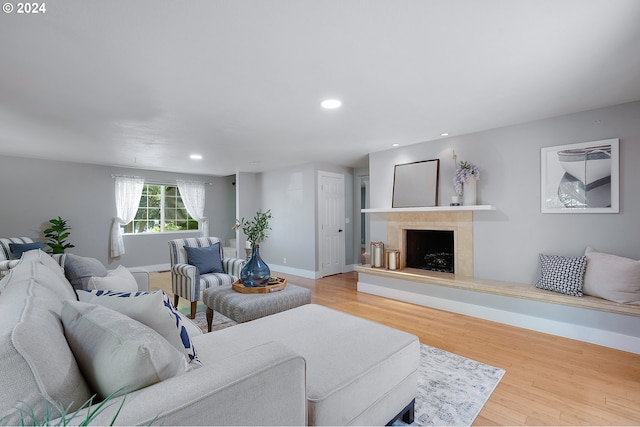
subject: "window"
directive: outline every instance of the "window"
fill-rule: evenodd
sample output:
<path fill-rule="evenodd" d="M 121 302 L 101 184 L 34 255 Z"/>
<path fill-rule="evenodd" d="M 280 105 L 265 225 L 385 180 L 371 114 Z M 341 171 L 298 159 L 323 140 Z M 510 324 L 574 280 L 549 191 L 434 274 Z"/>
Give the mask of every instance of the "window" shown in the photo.
<path fill-rule="evenodd" d="M 158 233 L 176 231 L 198 231 L 198 222 L 189 215 L 182 200 L 177 186 L 145 184 L 143 189 L 142 194 L 136 215 L 133 221 L 123 227 L 123 233 Z"/>

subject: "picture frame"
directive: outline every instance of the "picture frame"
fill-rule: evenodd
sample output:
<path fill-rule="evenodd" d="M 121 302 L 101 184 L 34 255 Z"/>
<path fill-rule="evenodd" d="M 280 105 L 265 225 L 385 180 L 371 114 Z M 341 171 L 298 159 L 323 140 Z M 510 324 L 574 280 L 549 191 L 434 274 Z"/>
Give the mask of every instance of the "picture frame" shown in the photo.
<path fill-rule="evenodd" d="M 394 180 L 392 202 L 392 208 L 415 207 L 428 207 L 437 206 L 439 181 L 439 159 L 433 159 L 403 164 L 396 164 L 394 168 Z"/>
<path fill-rule="evenodd" d="M 541 148 L 541 213 L 619 213 L 619 139 L 607 139 L 595 141 Z"/>

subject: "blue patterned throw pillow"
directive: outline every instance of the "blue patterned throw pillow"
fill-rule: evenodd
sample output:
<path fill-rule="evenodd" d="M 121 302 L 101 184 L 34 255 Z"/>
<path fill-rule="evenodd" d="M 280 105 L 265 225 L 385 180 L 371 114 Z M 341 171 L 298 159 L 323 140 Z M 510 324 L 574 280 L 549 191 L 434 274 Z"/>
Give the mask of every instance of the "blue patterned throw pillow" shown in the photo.
<path fill-rule="evenodd" d="M 569 257 L 554 255 L 548 255 L 540 254 L 541 276 L 535 286 L 539 288 L 573 296 L 582 296 L 583 283 L 587 262 L 587 256 L 573 257 Z"/>
<path fill-rule="evenodd" d="M 199 358 L 181 316 L 172 304 L 168 295 L 162 290 L 151 292 L 126 292 L 103 290 L 85 290 L 78 291 L 79 301 L 105 306 L 128 316 L 152 328 L 177 348 L 184 352 L 190 362 L 201 365 Z"/>

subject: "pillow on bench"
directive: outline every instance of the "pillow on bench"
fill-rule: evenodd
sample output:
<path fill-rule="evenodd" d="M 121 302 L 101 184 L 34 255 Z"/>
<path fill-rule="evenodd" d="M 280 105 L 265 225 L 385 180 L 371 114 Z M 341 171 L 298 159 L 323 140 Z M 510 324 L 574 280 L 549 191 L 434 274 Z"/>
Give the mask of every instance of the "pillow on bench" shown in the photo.
<path fill-rule="evenodd" d="M 585 252 L 587 259 L 587 266 L 584 280 L 583 291 L 585 294 L 594 296 L 620 303 L 640 305 L 640 261 L 605 253 L 597 252 L 592 248 L 588 247 Z"/>
<path fill-rule="evenodd" d="M 535 286 L 539 288 L 573 296 L 577 296 L 581 297 L 583 294 L 583 282 L 586 264 L 586 256 L 574 257 L 568 257 L 556 255 L 551 255 L 539 254 L 541 269 L 541 276 Z"/>

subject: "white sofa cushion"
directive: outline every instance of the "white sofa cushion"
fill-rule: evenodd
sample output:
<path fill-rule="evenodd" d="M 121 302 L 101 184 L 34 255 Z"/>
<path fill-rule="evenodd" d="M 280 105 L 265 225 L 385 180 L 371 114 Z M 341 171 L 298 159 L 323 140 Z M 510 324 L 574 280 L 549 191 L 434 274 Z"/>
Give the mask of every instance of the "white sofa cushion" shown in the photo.
<path fill-rule="evenodd" d="M 60 414 L 59 408 L 75 411 L 90 398 L 91 393 L 67 344 L 59 316 L 63 299 L 75 299 L 75 293 L 68 282 L 57 271 L 46 266 L 48 255 L 31 251 L 28 256 L 36 258 L 28 261 L 23 258 L 18 265 L 9 272 L 0 283 L 0 370 L 2 377 L 2 386 L 0 390 L 0 420 L 5 424 L 33 423 L 32 416 L 37 420 L 43 420 L 48 413 L 52 419 Z"/>
<path fill-rule="evenodd" d="M 64 301 L 61 316 L 67 340 L 84 376 L 101 398 L 128 393 L 187 372 L 190 368 L 183 353 L 179 351 L 152 329 L 118 312 L 99 305 L 73 301 Z"/>
<path fill-rule="evenodd" d="M 610 254 L 598 252 L 589 247 L 585 253 L 587 260 L 587 264 L 584 281 L 583 293 L 616 302 L 623 303 L 640 305 L 640 260 L 635 260 Z"/>
<path fill-rule="evenodd" d="M 42 285 L 48 288 L 62 298 L 77 299 L 74 288 L 66 277 L 63 269 L 52 257 L 41 250 L 34 250 L 23 253 L 20 263 L 26 265 L 34 262 L 46 268 L 44 269 L 38 269 L 37 273 L 34 271 L 33 279 Z"/>
<path fill-rule="evenodd" d="M 146 325 L 158 333 L 177 349 L 184 353 L 189 362 L 200 364 L 195 347 L 193 346 L 187 326 L 188 323 L 173 306 L 168 296 L 164 291 L 146 292 L 85 291 L 79 289 L 78 296 L 80 301 L 103 306 L 119 312 Z M 200 328 L 195 328 L 201 333 Z"/>
<path fill-rule="evenodd" d="M 93 277 L 107 277 L 108 271 L 104 265 L 98 260 L 94 258 L 80 256 L 72 254 L 66 254 L 64 260 L 64 271 L 66 276 L 75 289 L 89 289 L 88 281 Z"/>
<path fill-rule="evenodd" d="M 99 290 L 107 290 L 127 292 L 134 292 L 138 291 L 138 285 L 134 276 L 126 267 L 119 265 L 116 269 L 109 271 L 105 277 L 90 277 L 88 283 L 88 289 Z"/>

